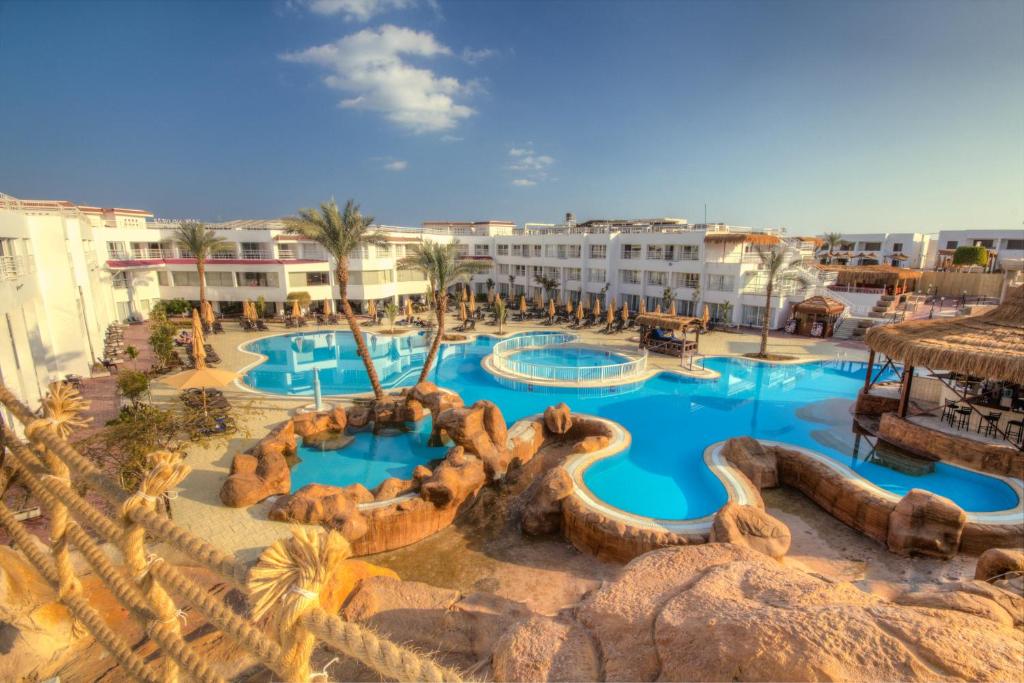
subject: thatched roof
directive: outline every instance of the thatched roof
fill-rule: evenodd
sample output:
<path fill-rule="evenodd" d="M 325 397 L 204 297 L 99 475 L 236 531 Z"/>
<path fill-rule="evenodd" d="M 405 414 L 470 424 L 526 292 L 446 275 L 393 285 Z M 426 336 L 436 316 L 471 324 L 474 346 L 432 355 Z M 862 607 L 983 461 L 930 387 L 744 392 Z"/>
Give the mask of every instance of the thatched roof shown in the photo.
<path fill-rule="evenodd" d="M 839 301 L 830 297 L 818 296 L 813 296 L 793 306 L 794 310 L 798 312 L 820 314 L 827 314 L 834 315 L 840 313 L 845 309 L 845 305 Z"/>
<path fill-rule="evenodd" d="M 888 265 L 872 265 L 850 266 L 825 264 L 815 266 L 821 270 L 836 272 L 838 276 L 837 283 L 842 284 L 868 284 L 891 285 L 900 280 L 914 280 L 922 278 L 922 271 Z"/>
<path fill-rule="evenodd" d="M 700 319 L 686 316 L 674 316 L 666 314 L 649 313 L 641 314 L 636 317 L 636 324 L 642 327 L 655 327 L 668 330 L 679 330 L 700 328 L 702 324 Z"/>
<path fill-rule="evenodd" d="M 1024 288 L 1018 287 L 1010 291 L 1005 301 L 997 307 L 979 315 L 956 318 L 909 322 L 870 328 L 864 339 L 870 348 L 898 361 L 935 370 L 946 370 L 989 379 L 1024 385 Z"/>
<path fill-rule="evenodd" d="M 710 233 L 706 234 L 704 240 L 707 244 L 709 242 L 730 243 L 743 242 L 758 245 L 769 246 L 773 246 L 781 242 L 779 236 L 762 233 L 719 232 L 721 233 Z"/>

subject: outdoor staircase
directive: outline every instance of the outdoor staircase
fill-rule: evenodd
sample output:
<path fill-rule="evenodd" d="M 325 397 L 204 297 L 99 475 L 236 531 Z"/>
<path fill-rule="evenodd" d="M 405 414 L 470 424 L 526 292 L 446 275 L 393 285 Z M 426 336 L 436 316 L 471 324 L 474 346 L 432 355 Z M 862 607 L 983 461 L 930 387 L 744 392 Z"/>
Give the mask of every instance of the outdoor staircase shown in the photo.
<path fill-rule="evenodd" d="M 881 324 L 885 324 L 888 320 L 884 318 L 869 316 L 856 316 L 850 315 L 841 319 L 833 331 L 833 340 L 861 340 L 867 330 L 874 326 Z"/>
<path fill-rule="evenodd" d="M 883 294 L 879 298 L 873 308 L 868 315 L 872 318 L 888 318 L 892 316 L 895 308 L 898 304 L 898 299 L 895 295 Z"/>

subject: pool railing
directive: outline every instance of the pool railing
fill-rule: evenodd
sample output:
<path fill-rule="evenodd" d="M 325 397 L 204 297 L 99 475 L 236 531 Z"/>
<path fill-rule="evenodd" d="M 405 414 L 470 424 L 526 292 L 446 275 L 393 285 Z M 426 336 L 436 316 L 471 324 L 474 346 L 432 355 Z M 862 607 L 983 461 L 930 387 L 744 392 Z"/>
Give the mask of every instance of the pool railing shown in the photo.
<path fill-rule="evenodd" d="M 495 369 L 517 376 L 531 380 L 584 384 L 618 381 L 627 378 L 640 376 L 645 372 L 647 364 L 647 353 L 645 349 L 638 357 L 629 357 L 622 353 L 614 353 L 630 359 L 618 364 L 591 366 L 569 366 L 545 364 L 526 361 L 515 358 L 516 353 L 529 349 L 537 349 L 564 346 L 580 341 L 579 335 L 567 333 L 543 333 L 522 335 L 498 342 L 493 348 L 491 361 Z"/>

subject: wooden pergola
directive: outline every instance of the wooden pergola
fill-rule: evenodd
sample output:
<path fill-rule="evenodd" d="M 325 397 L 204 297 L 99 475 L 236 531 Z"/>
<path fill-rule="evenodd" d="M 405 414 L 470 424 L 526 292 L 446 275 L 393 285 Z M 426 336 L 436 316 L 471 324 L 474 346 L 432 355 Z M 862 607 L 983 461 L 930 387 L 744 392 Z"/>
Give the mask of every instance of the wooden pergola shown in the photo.
<path fill-rule="evenodd" d="M 699 352 L 699 339 L 703 325 L 700 319 L 687 316 L 675 316 L 666 314 L 646 313 L 636 316 L 636 323 L 640 330 L 640 337 L 639 348 L 654 352 L 678 357 L 691 356 Z M 660 337 L 658 330 L 664 330 L 683 333 L 681 339 Z M 695 336 L 692 340 L 688 338 L 688 332 L 693 332 Z"/>
<path fill-rule="evenodd" d="M 811 328 L 814 323 L 819 322 L 823 325 L 822 337 L 831 337 L 834 324 L 839 315 L 844 311 L 845 305 L 837 300 L 822 296 L 813 296 L 793 306 L 793 311 L 797 321 L 797 333 L 807 335 L 811 333 Z"/>
<path fill-rule="evenodd" d="M 884 289 L 887 294 L 898 295 L 912 290 L 923 275 L 922 271 L 888 265 L 866 265 L 860 266 L 830 265 L 816 265 L 820 270 L 837 273 L 837 285 L 852 287 L 876 287 Z M 857 256 L 865 256 L 864 253 Z"/>

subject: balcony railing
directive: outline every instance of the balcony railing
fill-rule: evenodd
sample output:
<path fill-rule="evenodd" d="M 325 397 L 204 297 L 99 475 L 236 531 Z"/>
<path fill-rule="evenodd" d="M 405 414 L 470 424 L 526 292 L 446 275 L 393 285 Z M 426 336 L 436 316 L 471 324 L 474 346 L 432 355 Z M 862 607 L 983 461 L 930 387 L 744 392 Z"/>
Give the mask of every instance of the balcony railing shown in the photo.
<path fill-rule="evenodd" d="M 218 251 L 211 254 L 209 258 L 212 260 L 224 260 L 237 259 L 238 257 L 237 253 L 233 251 Z M 183 253 L 181 258 L 192 258 L 191 254 L 186 255 Z"/>
<path fill-rule="evenodd" d="M 273 258 L 268 252 L 261 250 L 243 249 L 241 252 L 241 259 L 258 260 L 268 260 Z"/>
<path fill-rule="evenodd" d="M 34 269 L 34 260 L 32 256 L 23 255 L 21 256 L 4 256 L 0 257 L 0 280 L 13 280 L 31 273 Z"/>
<path fill-rule="evenodd" d="M 133 248 L 131 251 L 131 259 L 163 259 L 169 257 L 171 254 L 162 249 L 156 248 Z"/>

